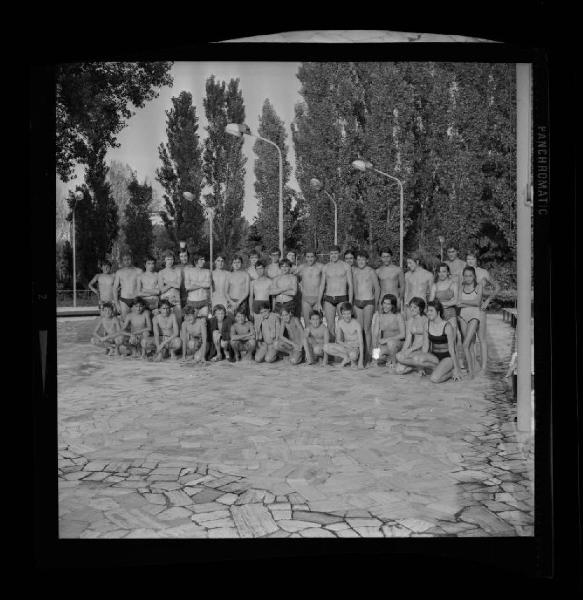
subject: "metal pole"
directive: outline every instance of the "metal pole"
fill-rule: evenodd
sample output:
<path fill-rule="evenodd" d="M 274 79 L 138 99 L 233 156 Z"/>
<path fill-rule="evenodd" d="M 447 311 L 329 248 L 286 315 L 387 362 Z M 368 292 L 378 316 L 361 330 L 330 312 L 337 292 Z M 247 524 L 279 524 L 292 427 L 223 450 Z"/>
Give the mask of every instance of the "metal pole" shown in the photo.
<path fill-rule="evenodd" d="M 279 246 L 281 255 L 283 258 L 283 249 L 284 245 L 283 234 L 283 166 L 282 155 L 280 150 L 278 146 L 274 144 L 278 151 L 279 159 Z"/>
<path fill-rule="evenodd" d="M 403 244 L 404 232 L 403 219 L 404 197 L 403 185 L 400 179 L 387 173 L 385 173 L 373 167 L 368 163 L 369 166 L 367 167 L 376 172 L 395 181 L 399 184 L 400 190 L 400 268 L 403 269 Z"/>
<path fill-rule="evenodd" d="M 334 202 L 335 214 L 335 219 L 334 238 L 334 245 L 338 245 L 337 230 L 337 206 L 336 202 Z"/>
<path fill-rule="evenodd" d="M 73 306 L 75 309 L 76 305 L 76 226 L 75 215 L 76 203 L 73 207 L 73 220 L 72 218 L 73 226 L 73 232 L 72 236 L 73 246 Z"/>
<path fill-rule="evenodd" d="M 213 259 L 213 219 L 214 215 L 212 209 L 209 213 L 209 222 L 210 244 L 210 259 L 211 281 L 211 288 L 212 286 L 212 281 Z"/>
<path fill-rule="evenodd" d="M 518 63 L 516 67 L 517 89 L 517 289 L 517 305 L 518 313 L 516 329 L 517 339 L 517 423 L 519 431 L 530 431 L 532 415 L 531 400 L 531 222 L 532 212 L 528 202 L 529 196 L 531 155 L 530 138 L 531 100 L 531 64 Z"/>

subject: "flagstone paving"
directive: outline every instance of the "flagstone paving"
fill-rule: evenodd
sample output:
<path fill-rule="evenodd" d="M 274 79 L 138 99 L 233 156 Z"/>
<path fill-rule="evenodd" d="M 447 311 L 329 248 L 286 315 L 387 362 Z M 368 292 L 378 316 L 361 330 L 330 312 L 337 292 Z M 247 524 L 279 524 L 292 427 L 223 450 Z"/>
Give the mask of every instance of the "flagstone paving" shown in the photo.
<path fill-rule="evenodd" d="M 108 357 L 88 344 L 93 320 L 58 322 L 59 535 L 63 538 L 185 537 L 196 538 L 531 536 L 534 532 L 532 435 L 516 432 L 515 409 L 508 382 L 503 379 L 509 361 L 513 331 L 498 315 L 489 315 L 491 365 L 488 374 L 467 382 L 436 385 L 414 374 L 400 376 L 376 365 L 361 371 L 337 367 L 241 364 L 183 365 L 178 362 L 154 363 Z"/>

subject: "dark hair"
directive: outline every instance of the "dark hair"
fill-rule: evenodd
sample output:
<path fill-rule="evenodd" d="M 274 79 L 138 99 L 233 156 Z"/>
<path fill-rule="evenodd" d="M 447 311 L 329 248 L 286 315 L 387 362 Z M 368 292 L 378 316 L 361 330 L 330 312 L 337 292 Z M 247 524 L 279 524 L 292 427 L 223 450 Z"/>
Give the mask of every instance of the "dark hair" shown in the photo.
<path fill-rule="evenodd" d="M 167 250 L 164 254 L 164 258 L 171 257 L 174 259 L 175 257 L 174 252 L 171 250 Z"/>
<path fill-rule="evenodd" d="M 369 258 L 369 255 L 367 251 L 365 250 L 357 250 L 356 254 L 356 258 L 361 257 L 363 257 L 367 259 Z"/>
<path fill-rule="evenodd" d="M 235 316 L 240 314 L 244 316 L 246 318 L 247 316 L 245 310 L 246 309 L 242 307 L 238 307 L 238 308 L 236 311 Z"/>
<path fill-rule="evenodd" d="M 382 304 L 386 301 L 385 300 L 391 301 L 390 302 L 392 306 L 392 314 L 397 313 L 397 309 L 398 305 L 396 296 L 392 294 L 386 294 L 382 297 L 381 302 L 381 306 L 382 308 Z"/>
<path fill-rule="evenodd" d="M 330 248 L 330 252 L 334 251 L 339 252 L 341 251 L 340 247 L 337 245 L 332 245 Z"/>
<path fill-rule="evenodd" d="M 437 267 L 434 279 L 435 282 L 437 282 L 440 269 L 444 266 L 447 270 L 448 274 L 449 277 L 451 275 L 451 271 L 449 266 L 448 264 L 444 262 L 440 262 Z"/>
<path fill-rule="evenodd" d="M 112 265 L 111 262 L 107 260 L 103 261 L 102 261 L 101 265 L 102 267 L 106 265 L 108 265 L 111 269 Z"/>
<path fill-rule="evenodd" d="M 393 256 L 393 253 L 391 249 L 387 246 L 383 247 L 379 250 L 380 255 L 386 253 L 392 256 Z"/>
<path fill-rule="evenodd" d="M 312 316 L 317 316 L 320 318 L 322 318 L 322 314 L 318 311 L 316 310 L 312 310 L 309 315 L 310 320 Z"/>
<path fill-rule="evenodd" d="M 296 250 L 292 249 L 288 249 L 286 253 L 286 255 L 290 253 L 293 253 L 295 257 L 296 255 L 297 257 L 297 253 Z"/>
<path fill-rule="evenodd" d="M 426 304 L 425 300 L 421 298 L 417 297 L 413 297 L 409 302 L 409 306 L 413 304 L 417 306 L 419 309 L 420 314 L 423 315 L 425 310 Z"/>
<path fill-rule="evenodd" d="M 259 253 L 256 251 L 252 251 L 251 253 L 250 251 L 249 258 L 250 258 L 254 256 L 255 256 L 259 257 Z"/>
<path fill-rule="evenodd" d="M 466 266 L 463 270 L 462 275 L 465 274 L 466 271 L 470 271 L 473 275 L 474 279 L 474 289 L 477 285 L 477 278 L 476 273 L 474 267 L 468 266 Z"/>
<path fill-rule="evenodd" d="M 101 309 L 109 308 L 113 313 L 114 309 L 113 303 L 112 303 L 108 301 L 104 301 L 101 305 Z"/>
<path fill-rule="evenodd" d="M 258 301 L 259 312 L 260 311 L 264 309 L 270 310 L 270 305 L 268 301 Z"/>
<path fill-rule="evenodd" d="M 185 315 L 190 314 L 195 314 L 197 310 L 193 305 L 189 304 L 188 304 L 184 307 L 183 312 Z"/>
<path fill-rule="evenodd" d="M 315 250 L 311 249 L 307 249 L 304 254 L 304 256 L 308 254 L 314 254 L 314 256 L 317 256 Z"/>
<path fill-rule="evenodd" d="M 288 265 L 291 269 L 292 264 L 290 260 L 286 258 L 279 260 L 279 264 L 280 266 L 284 265 Z"/>
<path fill-rule="evenodd" d="M 140 305 L 145 308 L 147 306 L 146 303 L 142 297 L 137 297 L 135 300 L 134 305 Z"/>
<path fill-rule="evenodd" d="M 145 259 L 145 262 L 153 262 L 155 263 L 156 261 L 154 257 L 150 255 L 147 255 Z"/>
<path fill-rule="evenodd" d="M 218 253 L 217 253 L 214 259 L 215 261 L 219 258 L 222 258 L 224 262 L 226 259 L 226 257 L 224 253 L 220 252 Z"/>
<path fill-rule="evenodd" d="M 179 250 L 179 254 L 185 254 L 186 252 L 187 256 L 189 253 L 187 248 L 185 247 L 180 247 Z"/>
<path fill-rule="evenodd" d="M 446 251 L 449 251 L 451 249 L 455 250 L 457 253 L 458 249 L 455 244 L 449 244 L 451 245 L 447 246 Z"/>
<path fill-rule="evenodd" d="M 128 257 L 133 258 L 131 251 L 127 250 L 129 251 L 126 251 L 121 254 L 121 258 Z"/>
<path fill-rule="evenodd" d="M 352 311 L 353 308 L 351 303 L 349 302 L 343 302 L 340 306 L 340 312 L 347 311 L 353 312 Z"/>
<path fill-rule="evenodd" d="M 417 263 L 420 263 L 421 258 L 420 257 L 418 254 L 412 253 L 414 254 L 410 254 L 407 258 L 407 260 L 412 260 Z"/>
<path fill-rule="evenodd" d="M 355 251 L 350 248 L 349 248 L 344 252 L 343 257 L 346 257 L 347 254 L 355 255 Z"/>
<path fill-rule="evenodd" d="M 444 308 L 442 304 L 438 299 L 434 299 L 434 300 L 428 302 L 427 304 L 427 308 L 432 307 L 434 308 L 441 318 L 443 318 L 444 314 Z"/>
<path fill-rule="evenodd" d="M 256 262 L 255 267 L 258 268 L 256 267 L 260 266 L 264 268 L 265 268 L 265 261 L 264 261 L 261 259 L 260 259 Z"/>
<path fill-rule="evenodd" d="M 168 306 L 169 308 L 173 308 L 174 305 L 167 299 L 165 298 L 159 301 L 159 307 L 163 306 Z"/>
<path fill-rule="evenodd" d="M 233 262 L 237 260 L 241 262 L 241 263 L 243 262 L 241 256 L 239 255 L 234 255 L 232 258 L 231 262 Z"/>
<path fill-rule="evenodd" d="M 270 254 L 274 254 L 277 253 L 278 255 L 282 255 L 279 249 L 280 248 L 274 247 L 270 250 Z"/>

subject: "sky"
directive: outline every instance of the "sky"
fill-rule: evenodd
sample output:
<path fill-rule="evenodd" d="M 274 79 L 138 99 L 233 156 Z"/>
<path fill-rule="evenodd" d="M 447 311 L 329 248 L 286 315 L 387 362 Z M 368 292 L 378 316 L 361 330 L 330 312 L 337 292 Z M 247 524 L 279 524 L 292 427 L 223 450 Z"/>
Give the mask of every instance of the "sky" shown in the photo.
<path fill-rule="evenodd" d="M 232 78 L 239 78 L 245 105 L 246 121 L 252 132 L 256 134 L 262 105 L 265 99 L 269 98 L 277 114 L 283 121 L 288 133 L 288 159 L 292 167 L 292 174 L 289 185 L 298 190 L 295 178 L 295 158 L 290 140 L 291 136 L 290 124 L 294 117 L 294 105 L 302 99 L 299 93 L 300 83 L 296 76 L 300 62 L 204 62 L 175 62 L 171 71 L 174 81 L 173 86 L 160 89 L 158 98 L 149 102 L 141 109 L 135 109 L 135 114 L 117 137 L 120 147 L 108 150 L 106 161 L 116 160 L 128 165 L 135 171 L 140 182 L 146 177 L 155 190 L 155 197 L 162 198 L 162 188 L 155 179 L 155 171 L 161 165 L 157 149 L 161 142 L 166 142 L 166 111 L 172 107 L 171 98 L 179 95 L 181 91 L 191 91 L 199 122 L 199 134 L 202 140 L 206 135 L 204 129 L 207 125 L 203 103 L 206 79 L 214 74 L 216 80 L 228 81 Z M 245 136 L 243 150 L 248 159 L 246 166 L 244 216 L 252 223 L 257 213 L 254 189 L 254 162 L 256 156 L 252 149 L 255 139 Z M 65 198 L 67 191 L 83 181 L 83 168 L 76 168 L 78 178 L 65 185 L 57 179 L 57 199 Z"/>

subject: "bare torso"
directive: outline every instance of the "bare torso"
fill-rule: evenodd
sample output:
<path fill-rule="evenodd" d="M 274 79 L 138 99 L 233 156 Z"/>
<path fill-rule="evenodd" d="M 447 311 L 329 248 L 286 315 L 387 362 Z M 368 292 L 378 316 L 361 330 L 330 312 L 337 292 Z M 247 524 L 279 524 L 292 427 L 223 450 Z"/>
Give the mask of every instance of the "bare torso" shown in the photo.
<path fill-rule="evenodd" d="M 271 280 L 280 275 L 280 268 L 278 263 L 271 263 L 267 266 L 266 270 L 266 274 Z"/>
<path fill-rule="evenodd" d="M 430 294 L 433 277 L 431 273 L 420 267 L 413 272 L 409 271 L 405 274 L 406 285 L 405 292 L 405 301 L 406 305 L 413 297 L 418 297 L 427 302 Z"/>
<path fill-rule="evenodd" d="M 156 296 L 160 294 L 158 275 L 157 273 L 151 272 L 146 271 L 141 274 L 139 278 L 139 295 L 146 297 Z"/>
<path fill-rule="evenodd" d="M 361 328 L 357 320 L 352 318 L 348 324 L 344 319 L 340 319 L 337 324 L 338 330 L 342 333 L 343 339 L 339 339 L 338 341 L 345 344 L 350 347 L 359 348 L 361 337 Z"/>
<path fill-rule="evenodd" d="M 400 279 L 402 275 L 402 270 L 395 265 L 384 266 L 384 265 L 376 270 L 380 285 L 380 293 L 381 297 L 387 294 L 392 294 L 399 298 L 402 292 L 400 288 Z"/>
<path fill-rule="evenodd" d="M 189 267 L 184 269 L 184 281 L 185 289 L 187 290 L 194 285 L 198 285 L 203 286 L 188 292 L 187 299 L 189 301 L 202 301 L 208 299 L 210 291 L 210 270 L 197 267 Z"/>
<path fill-rule="evenodd" d="M 278 289 L 292 289 L 297 283 L 296 275 L 288 274 L 286 275 L 280 275 L 276 277 L 273 281 L 273 285 Z M 275 302 L 288 302 L 294 298 L 294 294 L 283 294 L 281 293 L 276 295 Z"/>
<path fill-rule="evenodd" d="M 340 260 L 334 263 L 330 262 L 323 266 L 323 275 L 325 282 L 325 294 L 331 296 L 343 296 L 347 294 L 348 278 L 352 278 L 351 267 L 344 262 Z"/>
<path fill-rule="evenodd" d="M 369 300 L 374 298 L 374 288 L 376 277 L 375 271 L 370 266 L 366 266 L 363 268 L 357 268 L 353 270 L 354 299 L 361 300 Z"/>
<path fill-rule="evenodd" d="M 318 298 L 323 269 L 323 264 L 315 262 L 311 267 L 306 264 L 300 266 L 298 273 L 300 280 L 300 285 L 303 296 Z"/>
<path fill-rule="evenodd" d="M 303 329 L 299 320 L 295 317 L 291 317 L 290 322 L 286 323 L 282 321 L 281 325 L 283 330 L 281 336 L 286 337 L 296 344 L 302 345 L 303 339 Z"/>
<path fill-rule="evenodd" d="M 214 286 L 214 290 L 212 294 L 212 303 L 214 307 L 217 304 L 221 304 L 226 305 L 227 301 L 225 294 L 228 281 L 229 272 L 221 269 L 215 269 L 212 273 L 213 282 Z"/>
<path fill-rule="evenodd" d="M 161 314 L 157 315 L 154 319 L 154 327 L 158 326 L 160 335 L 167 336 L 174 336 L 174 323 L 177 323 L 175 315 L 172 313 L 168 316 Z"/>
<path fill-rule="evenodd" d="M 239 270 L 229 273 L 226 289 L 230 298 L 239 301 L 249 296 L 249 283 L 250 279 L 247 272 Z"/>
<path fill-rule="evenodd" d="M 130 299 L 135 298 L 138 294 L 139 277 L 143 271 L 136 267 L 123 267 L 117 271 L 117 276 L 121 286 L 120 295 L 123 298 Z"/>
<path fill-rule="evenodd" d="M 262 277 L 253 281 L 251 284 L 253 287 L 253 299 L 257 301 L 269 301 L 269 289 L 272 283 L 272 280 L 266 277 Z"/>
<path fill-rule="evenodd" d="M 113 301 L 113 285 L 115 276 L 112 274 L 107 274 L 103 273 L 98 275 L 97 280 L 98 287 L 99 293 L 99 298 L 101 302 L 109 302 Z"/>

